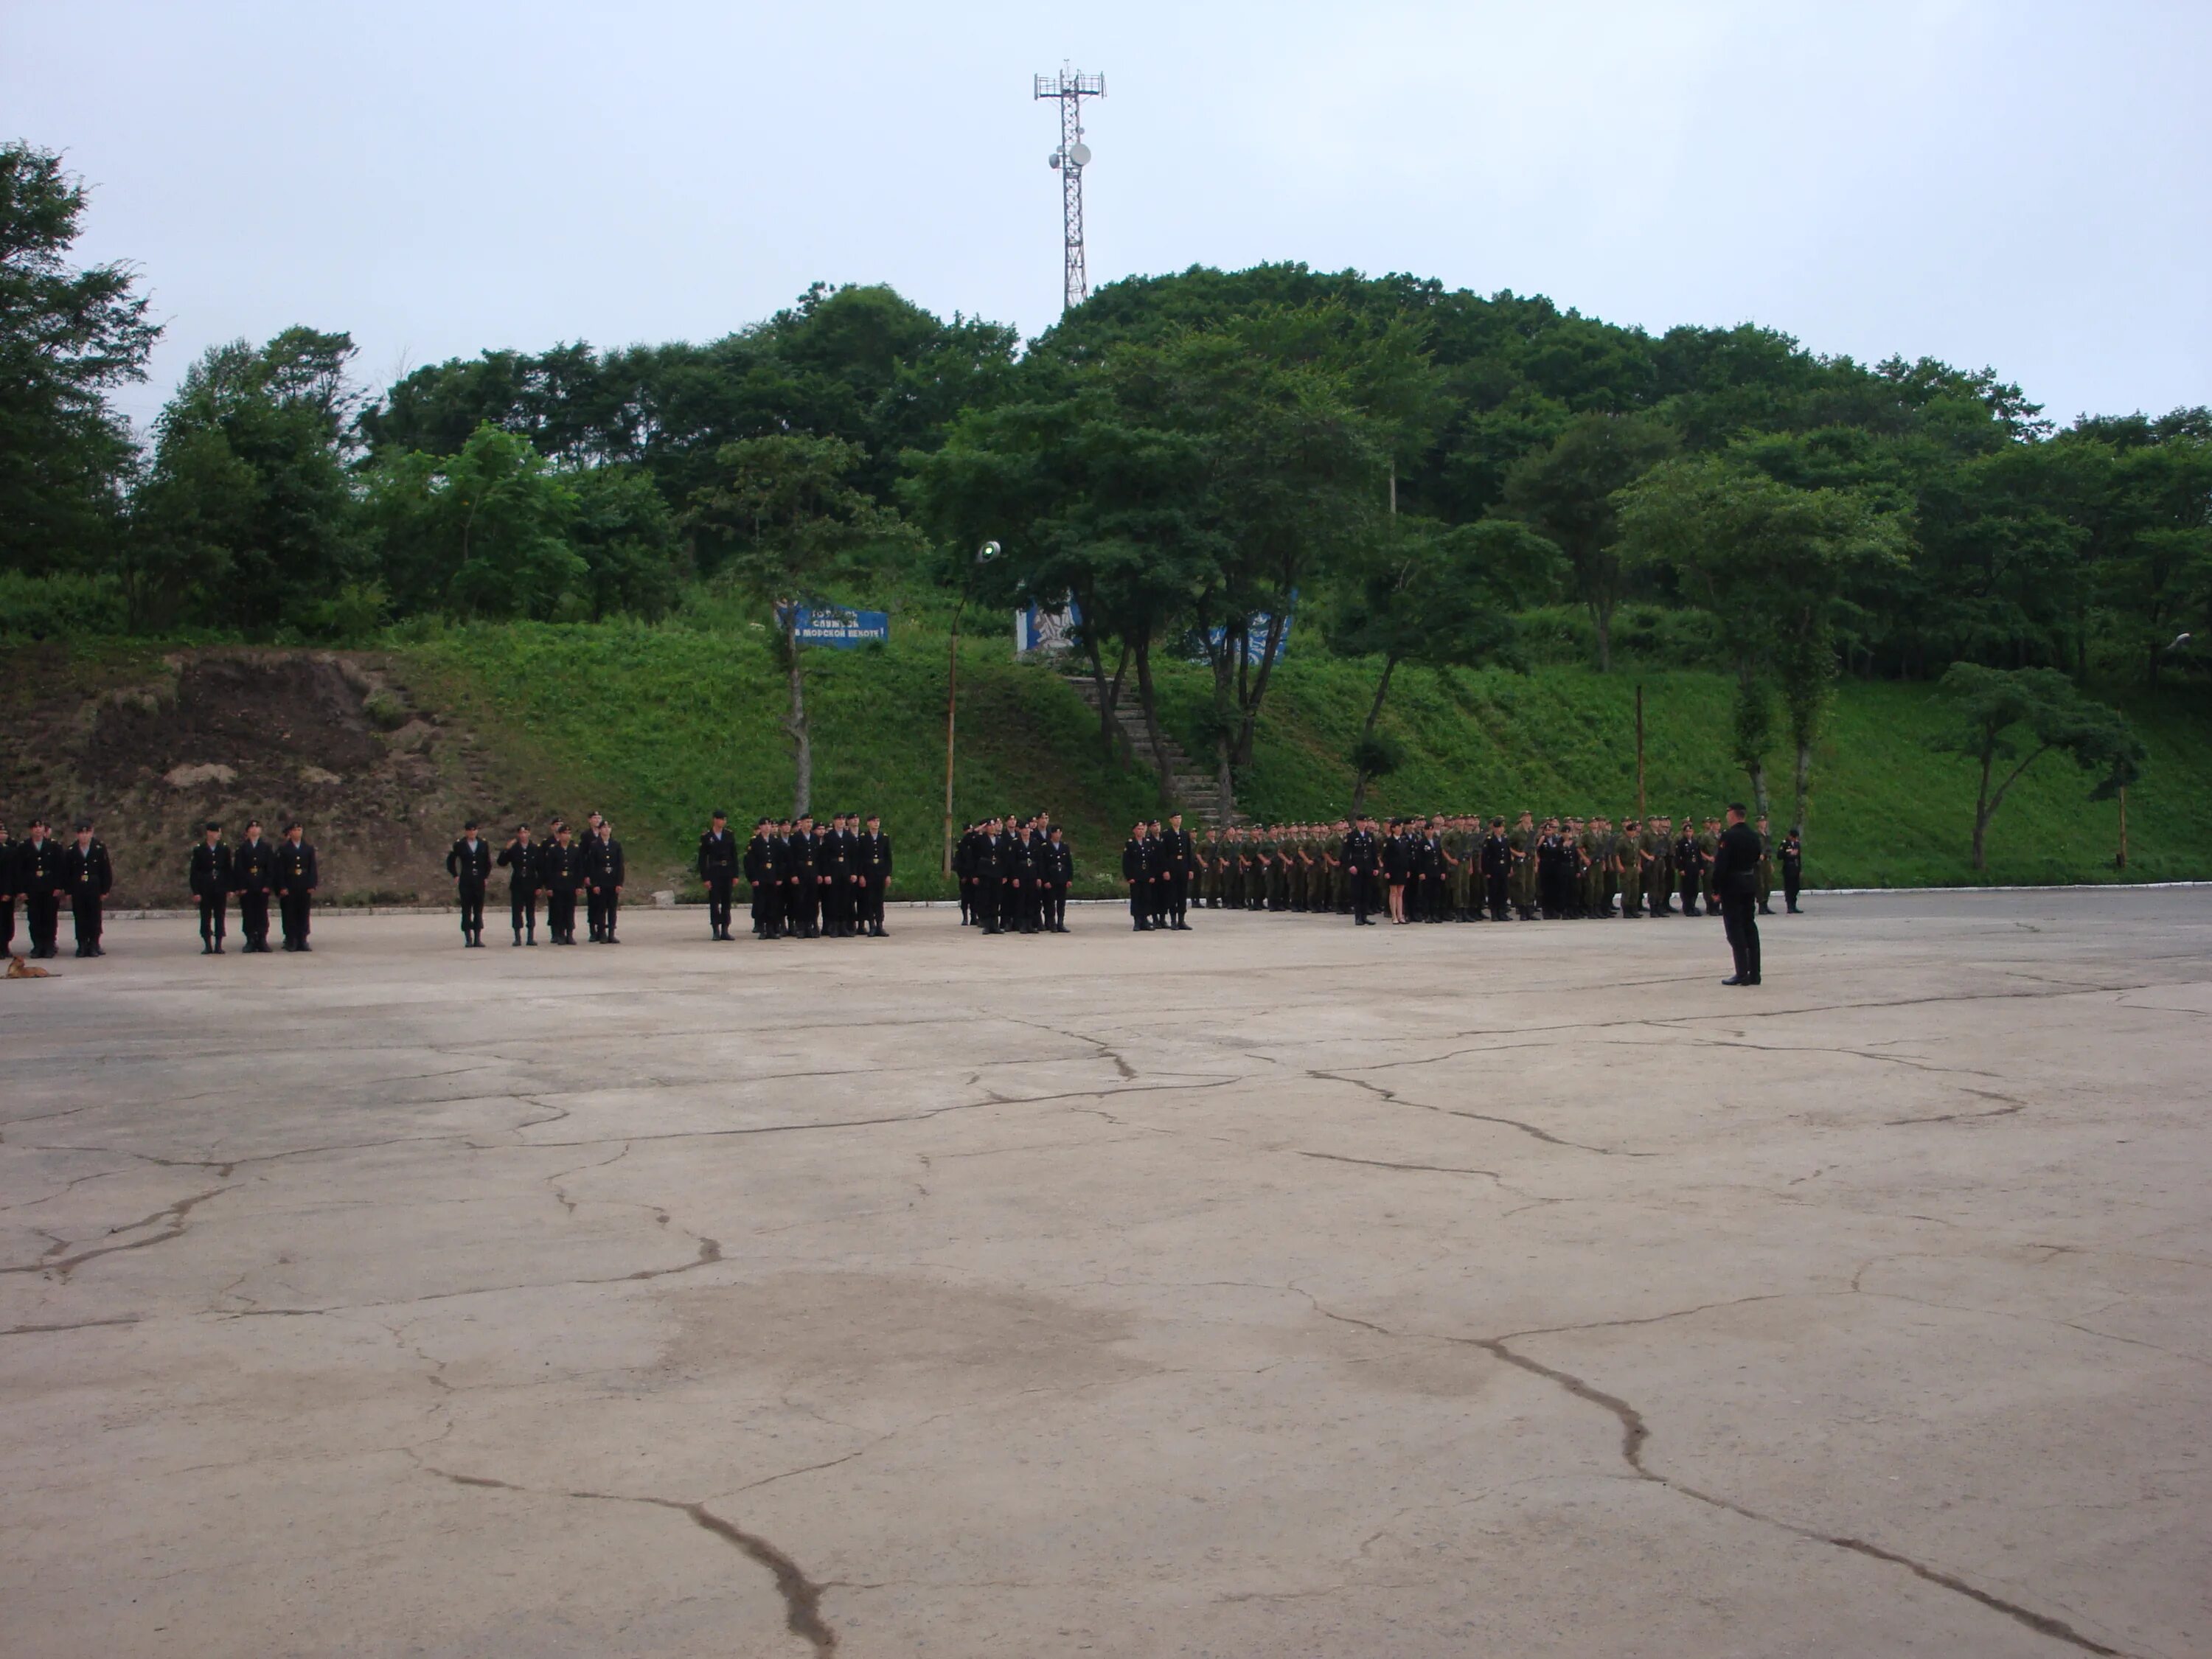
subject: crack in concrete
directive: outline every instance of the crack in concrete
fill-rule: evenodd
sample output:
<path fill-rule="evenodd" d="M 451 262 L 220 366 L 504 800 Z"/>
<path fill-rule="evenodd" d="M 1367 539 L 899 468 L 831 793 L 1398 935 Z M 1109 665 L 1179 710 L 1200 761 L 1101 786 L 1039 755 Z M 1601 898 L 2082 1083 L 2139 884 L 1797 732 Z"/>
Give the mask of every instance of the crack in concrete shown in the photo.
<path fill-rule="evenodd" d="M 41 1324 L 22 1324 L 0 1329 L 0 1337 L 75 1331 L 91 1328 L 136 1325 L 145 1316 L 135 1315 L 60 1323 Z"/>
<path fill-rule="evenodd" d="M 1637 1158 L 1654 1157 L 1657 1154 L 1594 1146 L 1564 1139 L 1534 1125 L 1517 1120 L 1410 1100 L 1387 1088 L 1345 1073 L 1308 1068 L 1305 1074 L 1313 1079 L 1337 1081 L 1361 1088 L 1389 1102 L 1440 1114 L 1510 1127 L 1548 1144 L 1591 1152 L 1598 1155 Z"/>
<path fill-rule="evenodd" d="M 1509 1344 L 1527 1337 L 1618 1326 L 1655 1323 L 1716 1308 L 1779 1298 L 1791 1293 L 1773 1293 L 1650 1316 L 1478 1338 L 1401 1332 L 1326 1308 L 1301 1286 L 1292 1285 L 1323 1317 L 1397 1340 L 1419 1340 L 1478 1348 L 1504 1364 L 1553 1383 L 1574 1398 L 1595 1406 L 1613 1416 L 1621 1428 L 1620 1455 L 1633 1476 L 1702 1504 L 1794 1535 L 1904 1568 L 1923 1580 L 1962 1595 L 2044 1636 L 2106 1659 L 2128 1659 L 2123 1650 L 2104 1644 L 2062 1620 L 1996 1595 L 1950 1573 L 1861 1538 L 1829 1533 L 1753 1509 L 1652 1470 L 1644 1460 L 1651 1431 L 1642 1413 L 1628 1401 L 1595 1386 L 1583 1377 L 1514 1350 Z"/>
<path fill-rule="evenodd" d="M 422 1464 L 423 1471 L 460 1486 L 510 1492 L 536 1497 L 556 1497 L 573 1500 L 632 1504 L 667 1510 L 684 1515 L 696 1526 L 735 1547 L 769 1572 L 786 1607 L 786 1628 L 808 1643 L 816 1655 L 835 1655 L 838 1636 L 822 1614 L 820 1604 L 825 1587 L 811 1581 L 791 1556 L 763 1537 L 745 1530 L 708 1510 L 704 1504 L 657 1497 L 574 1490 L 550 1492 L 492 1479 L 463 1474 Z"/>
<path fill-rule="evenodd" d="M 1417 1163 L 1403 1163 L 1366 1158 L 1293 1148 L 1288 1150 L 1303 1158 L 1396 1170 L 1441 1173 L 1485 1176 L 1503 1184 L 1503 1178 L 1497 1171 L 1470 1167 L 1444 1166 Z"/>
<path fill-rule="evenodd" d="M 181 1200 L 137 1221 L 110 1229 L 108 1237 L 161 1224 L 167 1230 L 127 1243 L 98 1246 L 55 1261 L 58 1249 L 68 1249 L 70 1241 L 61 1240 L 33 1263 L 0 1267 L 0 1274 L 54 1272 L 65 1282 L 75 1268 L 102 1256 L 147 1248 L 171 1241 L 187 1231 L 190 1213 L 198 1206 L 233 1188 L 226 1185 Z"/>

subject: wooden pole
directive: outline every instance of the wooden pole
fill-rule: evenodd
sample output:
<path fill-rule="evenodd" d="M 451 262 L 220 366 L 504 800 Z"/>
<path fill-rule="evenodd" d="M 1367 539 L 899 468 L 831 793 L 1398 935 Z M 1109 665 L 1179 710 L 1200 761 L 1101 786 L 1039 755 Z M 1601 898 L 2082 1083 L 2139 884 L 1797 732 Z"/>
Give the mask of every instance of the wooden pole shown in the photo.
<path fill-rule="evenodd" d="M 1637 809 L 1639 823 L 1646 819 L 1644 751 L 1644 688 L 1639 682 L 1636 688 L 1636 750 Z"/>
<path fill-rule="evenodd" d="M 946 718 L 946 753 L 943 825 L 942 873 L 949 878 L 952 873 L 954 829 L 953 811 L 954 768 L 957 707 L 957 659 L 960 612 L 964 609 L 965 595 L 957 608 L 951 630 L 948 658 L 948 692 Z"/>
<path fill-rule="evenodd" d="M 2119 845 L 2116 868 L 2125 871 L 2128 860 L 2127 831 L 2127 796 L 2125 786 L 2121 786 L 2118 793 Z"/>

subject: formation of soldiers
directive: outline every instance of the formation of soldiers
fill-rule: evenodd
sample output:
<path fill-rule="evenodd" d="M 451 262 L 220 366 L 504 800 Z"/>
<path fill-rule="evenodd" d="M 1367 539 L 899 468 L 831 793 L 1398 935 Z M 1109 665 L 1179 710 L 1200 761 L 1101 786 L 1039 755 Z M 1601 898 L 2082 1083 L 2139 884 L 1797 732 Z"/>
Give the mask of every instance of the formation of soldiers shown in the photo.
<path fill-rule="evenodd" d="M 482 948 L 485 903 L 495 869 L 506 872 L 513 946 L 534 947 L 542 898 L 549 945 L 574 946 L 578 902 L 584 904 L 589 942 L 615 945 L 627 868 L 624 851 L 610 822 L 596 811 L 588 814 L 580 839 L 561 817 L 549 820 L 547 840 L 536 840 L 529 824 L 519 824 L 507 842 L 495 854 L 476 821 L 470 821 L 447 855 L 447 870 L 456 884 L 465 947 Z"/>
<path fill-rule="evenodd" d="M 793 820 L 757 819 L 751 838 L 739 854 L 725 813 L 717 812 L 700 842 L 696 869 L 708 889 L 711 937 L 729 941 L 733 886 L 740 875 L 750 887 L 752 933 L 763 939 L 888 937 L 884 923 L 884 891 L 893 872 L 893 848 L 878 816 L 838 813 L 819 821 L 807 815 Z"/>
<path fill-rule="evenodd" d="M 1045 812 L 1027 817 L 1012 813 L 969 823 L 955 845 L 952 860 L 963 925 L 975 927 L 987 935 L 1048 933 L 1066 933 L 1066 896 L 1076 872 L 1073 855 L 1062 830 Z"/>
<path fill-rule="evenodd" d="M 1534 819 L 1525 811 L 1510 824 L 1502 817 L 1442 814 L 1381 820 L 1364 816 L 1324 823 L 1243 826 L 1201 835 L 1189 860 L 1191 884 L 1202 908 L 1349 915 L 1359 925 L 1373 925 L 1373 914 L 1399 924 L 1719 915 L 1711 873 L 1723 826 L 1718 818 L 1626 817 L 1618 827 L 1604 817 Z M 1802 846 L 1794 831 L 1776 848 L 1761 818 L 1758 909 L 1766 915 L 1778 866 L 1789 912 L 1797 913 L 1802 868 Z"/>

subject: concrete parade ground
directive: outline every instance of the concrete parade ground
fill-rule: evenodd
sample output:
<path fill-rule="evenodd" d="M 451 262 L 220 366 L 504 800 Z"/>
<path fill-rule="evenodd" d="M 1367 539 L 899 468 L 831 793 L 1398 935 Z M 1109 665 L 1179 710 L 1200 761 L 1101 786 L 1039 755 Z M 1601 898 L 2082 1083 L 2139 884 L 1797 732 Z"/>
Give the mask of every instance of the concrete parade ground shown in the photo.
<path fill-rule="evenodd" d="M 1068 937 L 982 939 L 944 909 L 891 912 L 890 940 L 711 944 L 703 913 L 633 911 L 615 948 L 510 950 L 498 906 L 481 952 L 445 916 L 318 916 L 312 957 L 200 957 L 190 920 L 117 921 L 103 961 L 72 961 L 0 991 L 0 1654 L 31 1659 L 259 1656 L 2204 1656 L 2212 1638 L 2212 891 L 1829 896 L 1765 922 L 1765 985 L 1732 989 L 1719 923 L 1681 919 L 1360 929 L 1322 918 L 1196 914 L 1194 933 L 1134 936 L 1115 910 L 1083 907 Z"/>

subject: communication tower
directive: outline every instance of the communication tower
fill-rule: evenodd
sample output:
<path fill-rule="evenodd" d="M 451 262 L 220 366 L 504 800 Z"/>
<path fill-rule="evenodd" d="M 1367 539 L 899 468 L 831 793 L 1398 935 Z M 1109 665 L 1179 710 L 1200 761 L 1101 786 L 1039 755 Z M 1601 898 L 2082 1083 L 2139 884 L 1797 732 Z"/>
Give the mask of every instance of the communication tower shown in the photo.
<path fill-rule="evenodd" d="M 1034 98 L 1057 100 L 1060 106 L 1061 143 L 1048 158 L 1048 164 L 1061 173 L 1063 185 L 1065 310 L 1078 307 L 1087 296 L 1083 214 L 1082 175 L 1092 155 L 1085 142 L 1081 114 L 1082 99 L 1105 95 L 1103 75 L 1076 72 L 1065 64 L 1057 76 L 1036 76 Z"/>

